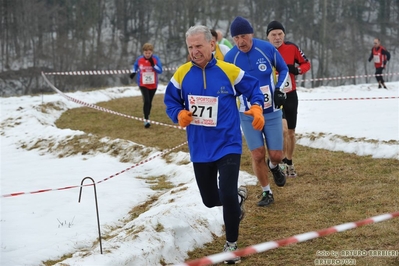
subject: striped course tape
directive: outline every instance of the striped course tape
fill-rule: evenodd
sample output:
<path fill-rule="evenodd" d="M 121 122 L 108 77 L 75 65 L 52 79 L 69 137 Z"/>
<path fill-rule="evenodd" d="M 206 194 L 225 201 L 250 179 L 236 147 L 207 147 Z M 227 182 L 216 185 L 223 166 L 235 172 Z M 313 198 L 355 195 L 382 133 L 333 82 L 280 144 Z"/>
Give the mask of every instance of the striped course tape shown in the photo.
<path fill-rule="evenodd" d="M 81 105 L 101 111 L 109 113 L 128 118 L 137 120 L 142 121 L 144 122 L 145 120 L 144 118 L 136 117 L 120 113 L 92 104 L 90 104 L 80 100 L 67 95 L 55 87 L 47 78 L 44 72 L 42 72 L 42 75 L 44 79 L 49 85 L 53 90 L 68 100 L 77 103 Z M 181 129 L 186 129 L 179 126 L 157 122 L 158 121 L 147 120 L 149 122 L 156 125 L 161 125 L 169 127 Z"/>
<path fill-rule="evenodd" d="M 82 71 L 71 71 L 51 72 L 45 72 L 44 74 L 49 76 L 50 75 L 60 75 L 64 76 L 77 75 L 110 75 L 125 74 L 129 74 L 133 72 L 130 70 L 84 70 Z M 177 70 L 177 67 L 173 67 L 167 68 L 163 67 L 162 69 L 165 71 L 173 71 Z"/>
<path fill-rule="evenodd" d="M 65 76 L 74 75 L 105 75 L 126 74 L 130 74 L 132 70 L 86 70 L 84 71 L 72 71 L 50 72 L 46 72 L 43 74 L 48 75 L 61 75 Z M 305 79 L 301 80 L 296 80 L 296 84 L 297 83 L 312 81 L 338 80 L 351 79 L 366 77 L 385 76 L 392 76 L 399 75 L 399 73 L 388 73 L 384 74 L 374 74 L 362 75 L 342 76 L 338 77 L 320 78 Z M 178 67 L 171 67 L 167 68 L 163 67 L 164 72 L 165 71 L 173 71 L 177 70 Z"/>
<path fill-rule="evenodd" d="M 99 110 L 105 112 L 137 120 L 144 121 L 144 119 L 123 114 L 92 104 L 87 103 L 69 96 L 65 94 L 55 87 L 47 78 L 42 71 L 42 75 L 45 80 L 50 86 L 53 90 L 69 100 L 82 105 L 88 107 Z M 94 185 L 92 184 L 86 184 L 88 185 L 83 185 L 69 186 L 60 188 L 50 189 L 42 189 L 34 191 L 28 192 L 18 192 L 7 194 L 1 195 L 1 197 L 13 197 L 22 195 L 42 193 L 52 191 L 57 191 L 75 188 L 81 188 L 79 187 Z M 167 150 L 159 154 L 149 158 L 132 166 L 105 179 L 101 181 L 97 182 L 97 184 L 105 181 L 125 172 L 135 167 L 143 164 L 155 158 L 156 157 L 161 156 L 174 150 L 186 144 L 187 141 L 173 148 Z M 147 120 L 154 124 L 166 126 L 181 129 L 186 129 L 179 126 L 164 124 L 159 122 Z"/>
<path fill-rule="evenodd" d="M 351 229 L 374 223 L 380 222 L 397 217 L 399 217 L 399 210 L 398 212 L 390 213 L 372 217 L 364 220 L 342 224 L 318 231 L 307 232 L 307 233 L 297 235 L 287 238 L 275 241 L 266 242 L 259 244 L 247 247 L 247 248 L 237 250 L 233 252 L 225 252 L 212 255 L 204 257 L 199 259 L 188 261 L 184 263 L 180 264 L 176 264 L 175 266 L 198 266 L 209 265 L 218 263 L 237 257 L 237 256 L 242 257 L 248 256 L 252 254 L 264 252 L 273 249 L 288 245 L 306 241 L 320 237 L 323 237 L 334 233 L 341 232 Z"/>
<path fill-rule="evenodd" d="M 399 97 L 399 96 L 388 96 L 384 97 L 358 97 L 340 98 L 335 98 L 317 99 L 299 99 L 299 101 L 334 101 L 351 100 L 366 100 L 383 99 L 398 99 Z"/>
<path fill-rule="evenodd" d="M 187 140 L 186 142 L 180 144 L 170 149 L 168 149 L 160 153 L 148 158 L 125 169 L 104 179 L 97 182 L 95 183 L 98 184 L 102 183 L 110 179 L 126 172 L 134 168 L 144 164 L 156 158 L 164 155 L 182 146 L 187 144 Z M 13 197 L 23 195 L 33 194 L 37 194 L 52 191 L 58 191 L 70 189 L 83 187 L 87 186 L 91 186 L 94 184 L 85 184 L 87 185 L 82 185 L 68 186 L 60 188 L 48 189 L 42 189 L 34 191 L 28 192 L 19 192 L 1 195 L 2 198 Z"/>
<path fill-rule="evenodd" d="M 398 73 L 394 73 L 378 74 L 359 75 L 347 76 L 336 77 L 322 78 L 317 78 L 300 80 L 296 80 L 296 83 L 304 82 L 309 81 L 315 81 L 334 80 L 339 80 L 350 79 L 366 77 L 385 76 L 392 76 L 399 75 L 399 71 Z"/>

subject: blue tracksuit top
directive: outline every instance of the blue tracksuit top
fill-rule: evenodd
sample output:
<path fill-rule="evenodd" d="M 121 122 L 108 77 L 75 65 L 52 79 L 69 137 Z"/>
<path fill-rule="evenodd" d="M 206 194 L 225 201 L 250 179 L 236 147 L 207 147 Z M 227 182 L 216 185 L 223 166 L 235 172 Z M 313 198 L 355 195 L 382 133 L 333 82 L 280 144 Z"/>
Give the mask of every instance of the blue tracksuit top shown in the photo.
<path fill-rule="evenodd" d="M 288 68 L 284 60 L 276 48 L 268 42 L 259 39 L 253 38 L 253 44 L 250 50 L 245 53 L 241 51 L 235 46 L 226 54 L 224 60 L 234 64 L 239 67 L 247 73 L 257 78 L 259 81 L 261 89 L 264 95 L 264 114 L 274 112 L 280 110 L 275 108 L 273 100 L 274 92 L 275 88 L 284 88 L 285 81 L 289 75 Z M 241 113 L 249 109 L 250 105 L 243 97 L 240 97 L 240 105 L 239 107 Z M 273 70 L 275 69 L 278 73 L 278 79 L 276 83 L 277 77 Z"/>
<path fill-rule="evenodd" d="M 236 97 L 242 94 L 249 100 L 251 104 L 263 104 L 264 98 L 259 86 L 259 81 L 234 65 L 223 61 L 213 58 L 203 69 L 191 61 L 186 63 L 178 68 L 171 79 L 166 88 L 164 99 L 167 114 L 174 123 L 178 123 L 178 115 L 181 110 L 185 109 L 191 111 L 194 119 L 189 126 L 186 127 L 188 144 L 190 153 L 191 161 L 197 163 L 213 162 L 228 154 L 242 154 L 242 138 L 240 124 L 239 113 L 237 107 Z"/>

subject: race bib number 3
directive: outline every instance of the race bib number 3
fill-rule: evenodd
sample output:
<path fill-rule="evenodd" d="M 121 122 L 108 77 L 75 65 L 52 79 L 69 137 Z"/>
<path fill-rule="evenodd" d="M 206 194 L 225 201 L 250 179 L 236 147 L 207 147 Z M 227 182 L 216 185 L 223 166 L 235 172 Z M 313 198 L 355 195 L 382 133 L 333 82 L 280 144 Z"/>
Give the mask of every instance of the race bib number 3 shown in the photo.
<path fill-rule="evenodd" d="M 192 113 L 193 119 L 192 124 L 211 127 L 216 127 L 217 123 L 218 107 L 218 97 L 203 96 L 199 96 L 191 95 L 189 97 L 189 108 Z"/>

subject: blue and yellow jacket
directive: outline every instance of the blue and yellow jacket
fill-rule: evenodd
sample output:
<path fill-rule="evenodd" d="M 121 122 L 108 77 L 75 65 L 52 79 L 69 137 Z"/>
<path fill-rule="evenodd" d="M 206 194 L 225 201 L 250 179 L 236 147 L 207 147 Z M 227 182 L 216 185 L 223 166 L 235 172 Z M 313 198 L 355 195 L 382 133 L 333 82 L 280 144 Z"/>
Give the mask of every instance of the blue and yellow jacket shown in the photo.
<path fill-rule="evenodd" d="M 181 110 L 185 109 L 192 112 L 194 120 L 186 129 L 189 149 L 192 162 L 213 162 L 228 154 L 242 154 L 242 139 L 239 115 L 236 104 L 236 97 L 242 94 L 253 104 L 258 104 L 262 105 L 264 96 L 260 90 L 259 83 L 257 79 L 251 76 L 232 64 L 213 58 L 203 69 L 191 61 L 179 67 L 171 79 L 166 88 L 164 99 L 167 114 L 174 123 L 178 123 L 178 115 Z"/>
<path fill-rule="evenodd" d="M 224 60 L 237 66 L 249 74 L 257 78 L 259 81 L 261 89 L 264 94 L 264 114 L 272 113 L 278 111 L 275 107 L 273 100 L 275 88 L 279 88 L 283 89 L 289 73 L 288 68 L 283 58 L 274 46 L 268 42 L 259 39 L 253 38 L 253 44 L 250 50 L 245 53 L 241 51 L 235 46 L 225 55 Z M 240 97 L 240 112 L 244 112 L 250 107 L 247 101 L 242 97 Z M 278 71 L 278 78 L 275 82 L 276 74 L 274 70 Z"/>

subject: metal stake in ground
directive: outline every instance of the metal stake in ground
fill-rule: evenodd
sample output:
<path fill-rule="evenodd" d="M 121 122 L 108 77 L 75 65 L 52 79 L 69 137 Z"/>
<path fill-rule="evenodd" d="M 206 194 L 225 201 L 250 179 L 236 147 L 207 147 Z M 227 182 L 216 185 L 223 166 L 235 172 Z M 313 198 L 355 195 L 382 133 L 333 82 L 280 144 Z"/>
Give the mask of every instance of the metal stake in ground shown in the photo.
<path fill-rule="evenodd" d="M 78 203 L 80 203 L 82 191 L 84 181 L 87 179 L 89 179 L 92 181 L 94 189 L 95 200 L 96 208 L 97 217 L 98 231 L 99 236 L 100 250 L 101 254 L 103 254 L 102 249 L 102 244 L 100 228 L 99 214 L 98 205 L 96 189 L 96 185 L 94 179 L 90 177 L 86 177 L 82 179 L 81 184 L 79 196 Z"/>

